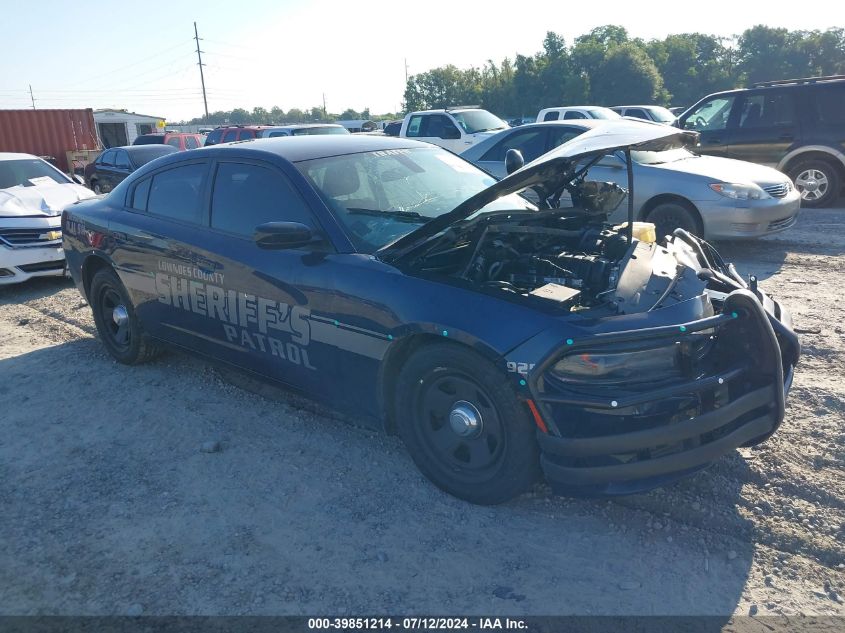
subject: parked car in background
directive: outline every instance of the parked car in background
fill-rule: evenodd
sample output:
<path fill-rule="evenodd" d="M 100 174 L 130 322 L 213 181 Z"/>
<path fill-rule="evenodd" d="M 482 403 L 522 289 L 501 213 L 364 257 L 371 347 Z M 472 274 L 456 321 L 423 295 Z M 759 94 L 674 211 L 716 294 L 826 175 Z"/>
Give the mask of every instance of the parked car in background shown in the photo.
<path fill-rule="evenodd" d="M 402 120 L 398 120 L 394 121 L 391 121 L 386 124 L 383 129 L 383 133 L 388 136 L 399 136 L 401 130 L 402 124 Z"/>
<path fill-rule="evenodd" d="M 620 115 L 609 108 L 598 106 L 568 106 L 566 107 L 555 107 L 542 109 L 537 115 L 536 122 L 578 119 L 616 119 L 621 118 Z"/>
<path fill-rule="evenodd" d="M 665 107 L 652 105 L 635 105 L 633 106 L 614 106 L 610 108 L 622 116 L 637 118 L 658 123 L 671 124 L 676 120 L 677 116 Z"/>
<path fill-rule="evenodd" d="M 529 123 L 535 122 L 535 119 L 532 117 L 516 117 L 518 118 L 509 119 L 508 122 L 511 127 L 517 127 Z"/>
<path fill-rule="evenodd" d="M 92 191 L 79 184 L 45 161 L 33 155 L 18 153 L 0 153 L 0 285 L 22 282 L 32 277 L 41 276 L 64 275 L 65 260 L 62 248 L 61 213 L 65 206 L 95 196 Z"/>
<path fill-rule="evenodd" d="M 678 118 L 677 126 L 700 132 L 700 153 L 745 160 L 774 167 L 789 175 L 800 193 L 803 207 L 823 207 L 832 205 L 839 197 L 845 178 L 845 75 L 758 83 L 751 88 L 727 91 L 709 95 L 691 107 Z"/>
<path fill-rule="evenodd" d="M 167 143 L 166 145 L 135 145 L 108 149 L 100 154 L 94 161 L 85 167 L 84 174 L 86 184 L 97 194 L 108 192 L 134 171 L 143 165 L 157 158 L 180 151 L 175 147 Z"/>
<path fill-rule="evenodd" d="M 191 133 L 167 132 L 163 133 L 144 134 L 137 136 L 131 145 L 165 144 L 172 146 L 181 151 L 192 149 L 196 149 L 204 145 L 203 135 Z"/>
<path fill-rule="evenodd" d="M 655 152 L 636 152 L 632 155 L 635 180 L 634 203 L 636 219 L 654 223 L 661 238 L 679 228 L 709 239 L 723 239 L 757 237 L 787 229 L 797 221 L 799 195 L 785 175 L 771 168 L 743 161 L 698 155 L 686 149 L 677 149 Z M 506 177 L 505 158 L 509 149 L 519 150 L 526 163 L 590 130 L 607 126 L 610 122 L 598 120 L 535 123 L 504 131 L 462 153 L 462 157 L 499 179 Z M 610 154 L 589 169 L 586 180 L 613 183 L 627 189 L 627 170 L 622 156 Z M 625 221 L 626 205 L 622 203 L 610 220 Z"/>
<path fill-rule="evenodd" d="M 478 108 L 462 107 L 412 112 L 405 116 L 398 136 L 435 144 L 453 152 L 458 153 L 500 131 L 509 127 L 506 122 L 489 112 Z"/>
<path fill-rule="evenodd" d="M 333 134 L 350 134 L 349 130 L 344 126 L 337 124 L 292 124 L 281 126 L 272 126 L 264 127 L 256 132 L 256 138 L 270 138 L 282 136 L 316 135 Z"/>

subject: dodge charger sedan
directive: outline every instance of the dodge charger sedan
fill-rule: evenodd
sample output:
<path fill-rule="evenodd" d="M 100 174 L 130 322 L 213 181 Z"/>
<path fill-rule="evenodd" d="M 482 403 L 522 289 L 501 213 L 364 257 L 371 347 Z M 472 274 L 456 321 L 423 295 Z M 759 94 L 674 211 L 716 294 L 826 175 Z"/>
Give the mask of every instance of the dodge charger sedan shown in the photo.
<path fill-rule="evenodd" d="M 655 223 L 659 236 L 671 234 L 674 229 L 680 228 L 708 239 L 730 239 L 758 237 L 788 229 L 796 223 L 801 199 L 788 176 L 772 168 L 732 159 L 699 155 L 682 146 L 660 151 L 635 151 L 633 155 L 635 180 L 634 203 L 636 219 Z M 550 150 L 586 132 L 608 124 L 598 120 L 580 120 L 530 124 L 502 132 L 463 152 L 462 157 L 499 178 L 506 176 L 505 155 L 510 148 L 520 151 L 525 161 L 530 162 Z M 607 155 L 588 171 L 587 180 L 610 181 L 627 188 L 625 158 L 619 151 Z M 610 219 L 623 220 L 622 210 Z"/>
<path fill-rule="evenodd" d="M 760 443 L 780 425 L 799 347 L 788 312 L 723 261 L 709 244 L 680 229 L 664 246 L 634 238 L 633 225 L 616 231 L 605 221 L 626 193 L 617 184 L 583 182 L 583 168 L 618 150 L 660 152 L 682 145 L 689 133 L 661 125 L 622 121 L 584 134 L 498 182 L 456 155 L 430 144 L 381 136 L 318 136 L 248 141 L 164 157 L 136 171 L 104 198 L 71 206 L 62 216 L 70 274 L 91 306 L 102 344 L 117 361 L 130 365 L 151 359 L 165 347 L 184 349 L 355 413 L 390 433 L 399 433 L 422 473 L 447 492 L 475 503 L 500 503 L 528 489 L 542 474 L 560 491 L 618 495 L 659 485 L 695 471 L 737 447 Z M 516 194 L 529 187 L 540 193 L 538 207 Z M 559 206 L 564 190 L 576 205 Z"/>

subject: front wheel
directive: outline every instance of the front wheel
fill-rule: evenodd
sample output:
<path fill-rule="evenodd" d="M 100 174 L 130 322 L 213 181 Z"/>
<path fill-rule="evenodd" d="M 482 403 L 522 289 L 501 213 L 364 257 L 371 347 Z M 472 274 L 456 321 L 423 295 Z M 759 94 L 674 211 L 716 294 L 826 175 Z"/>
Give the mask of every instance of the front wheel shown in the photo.
<path fill-rule="evenodd" d="M 398 431 L 419 469 L 437 486 L 456 497 L 478 504 L 495 504 L 504 502 L 528 490 L 539 477 L 539 450 L 535 437 L 535 427 L 525 404 L 518 399 L 513 387 L 502 372 L 486 359 L 472 351 L 455 345 L 436 344 L 419 350 L 407 362 L 400 373 L 396 395 L 396 416 Z"/>
<path fill-rule="evenodd" d="M 93 316 L 100 337 L 109 354 L 120 363 L 131 365 L 142 363 L 154 357 L 159 352 L 143 331 L 134 308 L 125 289 L 114 271 L 110 269 L 102 269 L 95 274 L 91 283 L 90 293 Z"/>
<path fill-rule="evenodd" d="M 811 160 L 799 164 L 790 170 L 789 175 L 801 196 L 801 206 L 808 208 L 817 208 L 831 206 L 839 195 L 841 183 L 837 170 L 829 163 L 819 160 Z"/>
<path fill-rule="evenodd" d="M 646 221 L 654 223 L 658 241 L 662 242 L 666 235 L 672 235 L 675 229 L 680 228 L 702 238 L 703 229 L 697 213 L 687 205 L 680 202 L 673 202 L 660 203 L 647 214 Z"/>

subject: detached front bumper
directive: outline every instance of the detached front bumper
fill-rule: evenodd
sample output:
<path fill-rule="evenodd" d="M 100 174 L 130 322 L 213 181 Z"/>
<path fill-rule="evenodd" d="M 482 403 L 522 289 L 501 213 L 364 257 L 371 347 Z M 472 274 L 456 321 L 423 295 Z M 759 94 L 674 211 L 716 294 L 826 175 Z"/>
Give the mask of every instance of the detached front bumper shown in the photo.
<path fill-rule="evenodd" d="M 696 334 L 709 334 L 715 342 L 710 372 L 697 378 L 654 388 L 647 387 L 618 394 L 609 390 L 562 388 L 550 381 L 547 372 L 562 355 L 559 350 L 545 358 L 529 375 L 528 387 L 549 432 L 538 432 L 542 467 L 548 481 L 556 488 L 586 494 L 627 494 L 641 491 L 672 481 L 700 469 L 738 447 L 760 443 L 777 429 L 784 417 L 785 400 L 801 347 L 791 328 L 791 317 L 775 302 L 760 293 L 759 297 L 745 289 L 728 294 L 718 315 L 685 324 L 599 334 L 584 341 L 584 349 L 609 351 L 629 344 L 670 344 Z M 578 344 L 567 348 L 568 354 L 577 351 Z"/>

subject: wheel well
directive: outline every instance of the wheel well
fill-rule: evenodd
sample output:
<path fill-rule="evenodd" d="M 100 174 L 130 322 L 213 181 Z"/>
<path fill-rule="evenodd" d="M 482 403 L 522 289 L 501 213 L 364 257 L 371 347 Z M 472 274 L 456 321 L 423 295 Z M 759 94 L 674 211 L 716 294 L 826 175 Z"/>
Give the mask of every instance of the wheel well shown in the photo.
<path fill-rule="evenodd" d="M 698 209 L 694 204 L 684 197 L 672 194 L 660 194 L 648 200 L 641 208 L 638 217 L 639 220 L 644 220 L 651 211 L 660 204 L 672 202 L 679 204 L 684 207 L 693 212 L 699 223 L 703 227 L 704 225 L 702 217 Z"/>
<path fill-rule="evenodd" d="M 86 298 L 90 304 L 90 290 L 91 282 L 95 274 L 100 270 L 110 267 L 110 263 L 103 258 L 97 255 L 89 255 L 84 261 L 82 267 L 82 275 L 83 285 Z"/>
<path fill-rule="evenodd" d="M 801 163 L 816 160 L 827 163 L 835 169 L 842 180 L 845 180 L 845 167 L 840 160 L 833 156 L 824 152 L 814 151 L 809 151 L 792 157 L 783 167 L 783 172 L 788 174 L 791 170 Z"/>
<path fill-rule="evenodd" d="M 463 347 L 478 352 L 483 350 L 452 340 L 446 340 L 442 337 L 433 334 L 421 333 L 404 337 L 390 346 L 383 360 L 379 373 L 379 380 L 378 393 L 385 432 L 391 435 L 395 433 L 394 409 L 395 405 L 394 395 L 401 369 L 407 359 L 420 348 L 426 345 L 437 343 Z M 490 353 L 481 355 L 490 358 Z"/>

